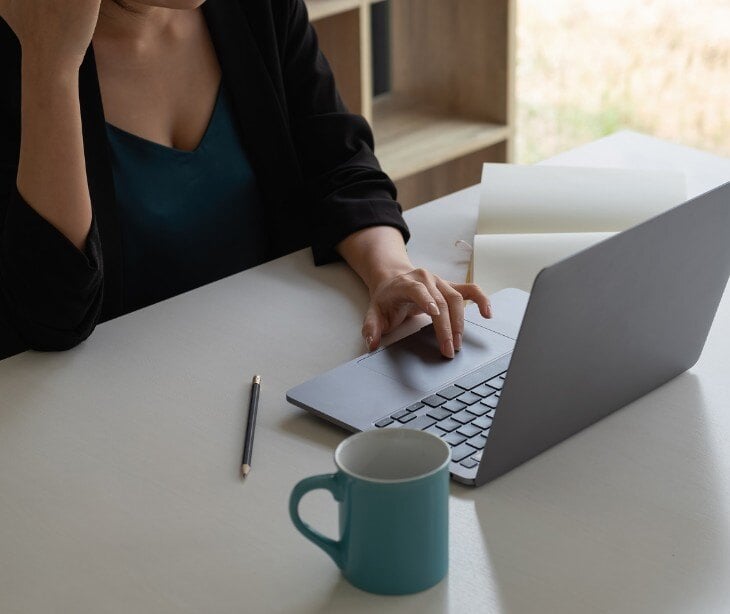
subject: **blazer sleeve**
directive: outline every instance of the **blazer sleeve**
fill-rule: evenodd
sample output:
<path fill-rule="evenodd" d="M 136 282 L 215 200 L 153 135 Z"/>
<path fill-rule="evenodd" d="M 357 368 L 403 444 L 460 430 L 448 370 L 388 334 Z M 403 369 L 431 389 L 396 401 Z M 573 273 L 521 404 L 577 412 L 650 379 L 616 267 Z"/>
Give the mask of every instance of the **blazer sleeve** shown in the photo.
<path fill-rule="evenodd" d="M 375 156 L 372 131 L 364 118 L 348 112 L 337 91 L 331 68 L 319 48 L 316 34 L 310 23 L 303 0 L 287 0 L 289 13 L 282 61 L 285 90 L 290 123 L 296 150 L 304 176 L 306 189 L 313 208 L 313 235 L 312 247 L 316 265 L 339 259 L 335 246 L 353 232 L 370 226 L 385 225 L 397 228 L 408 242 L 409 232 L 396 199 L 396 187 L 381 169 Z"/>
<path fill-rule="evenodd" d="M 94 221 L 84 252 L 80 251 L 59 231 L 41 216 L 23 198 L 16 188 L 20 140 L 20 52 L 17 40 L 4 22 L 0 19 L 0 325 L 0 335 L 0 358 L 27 348 L 42 350 L 63 350 L 75 346 L 90 335 L 100 315 L 102 292 L 102 262 L 98 230 Z"/>

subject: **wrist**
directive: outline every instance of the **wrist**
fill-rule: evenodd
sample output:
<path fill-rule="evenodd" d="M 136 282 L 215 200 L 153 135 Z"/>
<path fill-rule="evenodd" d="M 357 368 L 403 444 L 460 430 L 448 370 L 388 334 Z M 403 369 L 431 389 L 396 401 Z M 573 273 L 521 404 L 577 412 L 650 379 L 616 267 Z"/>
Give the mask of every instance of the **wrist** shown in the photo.
<path fill-rule="evenodd" d="M 339 252 L 362 279 L 368 288 L 371 296 L 384 281 L 392 279 L 397 276 L 412 271 L 414 267 L 407 253 L 401 232 L 396 228 L 389 226 L 373 226 L 358 231 L 350 235 L 338 244 L 337 248 Z"/>
<path fill-rule="evenodd" d="M 365 277 L 365 281 L 371 296 L 381 284 L 396 277 L 413 271 L 415 267 L 407 256 L 402 259 L 387 263 L 378 263 L 371 268 Z"/>
<path fill-rule="evenodd" d="M 62 85 L 78 85 L 80 62 L 72 59 L 65 59 L 56 57 L 50 58 L 39 52 L 27 52 L 23 49 L 22 62 L 22 74 L 24 85 L 31 84 L 41 84 L 45 86 L 57 84 Z"/>

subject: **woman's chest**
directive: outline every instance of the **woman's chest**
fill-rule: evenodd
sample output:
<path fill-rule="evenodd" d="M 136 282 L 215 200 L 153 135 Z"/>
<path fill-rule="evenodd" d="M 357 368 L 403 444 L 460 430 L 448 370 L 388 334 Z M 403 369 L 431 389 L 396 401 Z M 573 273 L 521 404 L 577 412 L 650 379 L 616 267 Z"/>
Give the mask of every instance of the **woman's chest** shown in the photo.
<path fill-rule="evenodd" d="M 197 147 L 204 135 L 213 111 L 221 78 L 220 66 L 208 32 L 202 23 L 203 29 L 183 40 L 163 42 L 142 52 L 125 54 L 113 45 L 95 41 L 95 55 L 106 121 L 128 132 L 167 147 L 191 151 Z"/>

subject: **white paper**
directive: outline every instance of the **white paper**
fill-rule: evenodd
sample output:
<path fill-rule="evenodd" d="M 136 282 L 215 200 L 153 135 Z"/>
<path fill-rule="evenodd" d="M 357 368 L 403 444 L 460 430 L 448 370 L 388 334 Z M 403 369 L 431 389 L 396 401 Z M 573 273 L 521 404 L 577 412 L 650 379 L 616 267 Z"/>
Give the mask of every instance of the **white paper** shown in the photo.
<path fill-rule="evenodd" d="M 507 288 L 518 288 L 529 292 L 536 276 L 540 270 L 616 234 L 596 232 L 589 233 L 487 234 L 475 236 L 474 253 L 474 281 L 488 294 Z"/>
<path fill-rule="evenodd" d="M 528 166 L 487 163 L 483 167 L 477 234 L 496 233 L 500 234 L 558 232 L 607 232 L 624 230 L 686 201 L 686 183 L 684 175 L 677 171 L 551 166 Z"/>

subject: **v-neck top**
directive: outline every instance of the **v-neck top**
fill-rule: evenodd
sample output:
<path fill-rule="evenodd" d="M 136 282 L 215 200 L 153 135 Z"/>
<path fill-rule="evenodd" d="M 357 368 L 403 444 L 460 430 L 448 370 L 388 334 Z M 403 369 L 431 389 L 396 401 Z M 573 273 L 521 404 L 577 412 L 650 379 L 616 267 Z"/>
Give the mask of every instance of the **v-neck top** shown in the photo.
<path fill-rule="evenodd" d="M 253 172 L 237 132 L 231 104 L 225 88 L 221 85 L 208 127 L 197 148 L 193 152 L 171 148 L 135 135 L 107 123 L 115 190 L 121 221 L 125 309 L 134 310 L 264 262 L 266 258 L 268 242 L 262 201 Z"/>

